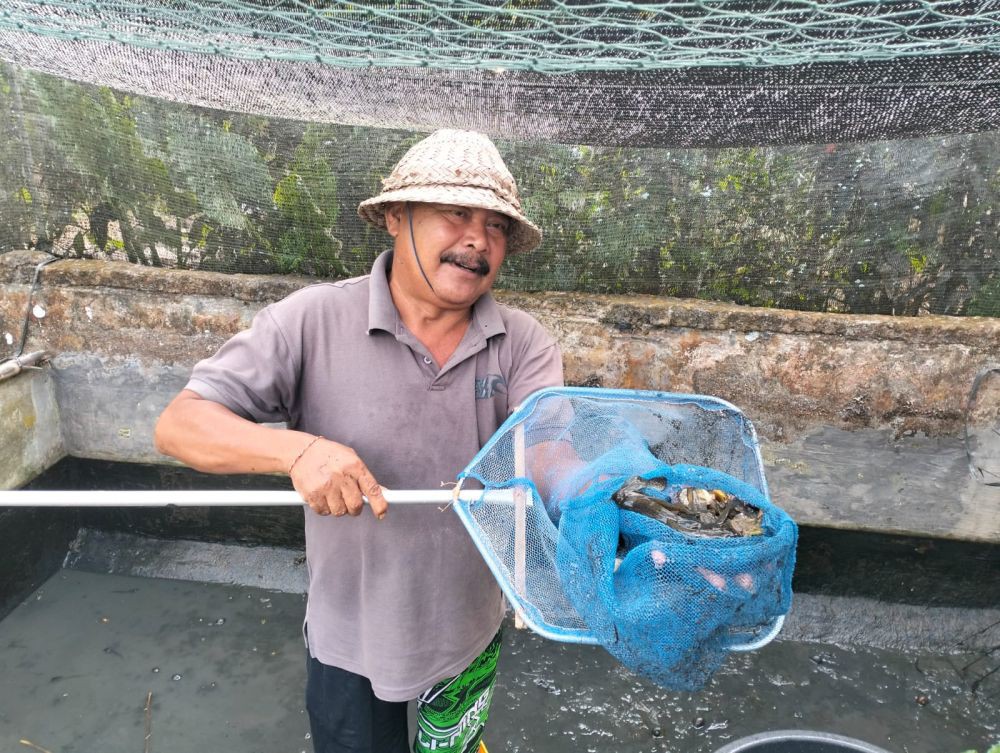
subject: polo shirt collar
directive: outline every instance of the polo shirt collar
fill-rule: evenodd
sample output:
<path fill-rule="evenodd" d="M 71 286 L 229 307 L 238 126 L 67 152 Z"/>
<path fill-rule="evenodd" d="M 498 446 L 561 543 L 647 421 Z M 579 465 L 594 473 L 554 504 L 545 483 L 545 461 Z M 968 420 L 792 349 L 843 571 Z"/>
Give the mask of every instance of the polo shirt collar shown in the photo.
<path fill-rule="evenodd" d="M 388 274 L 392 264 L 393 250 L 387 250 L 378 256 L 372 267 L 369 282 L 369 299 L 368 334 L 380 329 L 394 335 L 399 333 L 401 324 L 398 312 L 392 299 L 389 287 Z M 506 332 L 499 306 L 490 294 L 486 293 L 475 302 L 472 309 L 472 318 L 477 324 L 485 339 Z"/>
<path fill-rule="evenodd" d="M 392 261 L 392 250 L 379 254 L 372 267 L 369 282 L 369 312 L 368 331 L 369 335 L 376 330 L 383 330 L 393 335 L 397 335 L 399 317 L 391 296 L 389 287 L 388 274 Z"/>

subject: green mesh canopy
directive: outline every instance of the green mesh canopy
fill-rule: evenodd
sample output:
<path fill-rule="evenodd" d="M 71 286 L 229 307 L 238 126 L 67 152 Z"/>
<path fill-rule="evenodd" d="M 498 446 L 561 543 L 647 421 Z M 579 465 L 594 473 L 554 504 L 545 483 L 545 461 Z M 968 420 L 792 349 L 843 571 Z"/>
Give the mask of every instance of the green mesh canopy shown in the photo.
<path fill-rule="evenodd" d="M 1000 10 L 995 3 L 907 1 L 876 2 L 801 0 L 766 0 L 659 2 L 529 0 L 495 3 L 466 0 L 447 2 L 249 2 L 245 0 L 204 0 L 165 2 L 95 2 L 88 0 L 13 1 L 0 15 L 6 28 L 66 42 L 105 42 L 173 52 L 194 52 L 237 59 L 321 63 L 337 67 L 428 67 L 457 70 L 498 69 L 561 73 L 655 70 L 726 66 L 761 67 L 882 60 L 997 51 L 996 31 Z"/>
<path fill-rule="evenodd" d="M 727 0 L 664 3 L 527 0 L 520 2 L 253 2 L 233 0 L 175 0 L 171 2 L 85 2 L 81 0 L 13 0 L 0 9 L 0 58 L 40 71 L 189 104 L 309 121 L 428 130 L 444 125 L 476 129 L 496 136 L 591 144 L 712 146 L 870 139 L 994 129 L 1000 119 L 1000 5 L 996 2 L 859 2 Z"/>
<path fill-rule="evenodd" d="M 612 0 L 477 2 L 320 2 L 225 0 L 120 1 L 8 0 L 0 4 L 0 252 L 31 247 L 67 256 L 230 272 L 292 272 L 335 278 L 363 273 L 389 240 L 357 219 L 356 204 L 378 192 L 381 179 L 410 144 L 437 127 L 469 128 L 494 136 L 520 184 L 526 212 L 546 233 L 539 250 L 504 264 L 504 288 L 668 295 L 822 311 L 894 314 L 1000 314 L 1000 2 L 725 0 L 665 3 Z"/>

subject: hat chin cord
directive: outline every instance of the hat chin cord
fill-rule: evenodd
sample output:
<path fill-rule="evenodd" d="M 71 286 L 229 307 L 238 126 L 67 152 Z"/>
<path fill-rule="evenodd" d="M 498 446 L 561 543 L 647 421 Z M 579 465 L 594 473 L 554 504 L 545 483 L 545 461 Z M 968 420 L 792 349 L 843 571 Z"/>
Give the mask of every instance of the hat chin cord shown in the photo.
<path fill-rule="evenodd" d="M 413 224 L 411 203 L 406 201 L 408 224 L 412 250 L 419 270 L 423 278 L 432 292 L 437 294 L 433 287 L 423 268 L 416 248 Z"/>

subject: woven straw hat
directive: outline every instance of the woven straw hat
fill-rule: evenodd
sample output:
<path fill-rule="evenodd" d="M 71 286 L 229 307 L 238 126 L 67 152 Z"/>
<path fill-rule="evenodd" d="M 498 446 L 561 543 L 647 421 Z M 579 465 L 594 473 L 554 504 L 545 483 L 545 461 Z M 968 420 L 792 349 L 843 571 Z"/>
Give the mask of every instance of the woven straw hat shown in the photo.
<path fill-rule="evenodd" d="M 523 215 L 515 181 L 491 140 L 482 133 L 442 128 L 410 148 L 382 184 L 382 193 L 361 203 L 358 208 L 359 217 L 378 227 L 386 228 L 384 212 L 387 204 L 398 202 L 426 202 L 487 209 L 501 213 L 515 221 L 510 229 L 507 245 L 507 254 L 527 252 L 535 248 L 541 241 L 541 231 Z"/>

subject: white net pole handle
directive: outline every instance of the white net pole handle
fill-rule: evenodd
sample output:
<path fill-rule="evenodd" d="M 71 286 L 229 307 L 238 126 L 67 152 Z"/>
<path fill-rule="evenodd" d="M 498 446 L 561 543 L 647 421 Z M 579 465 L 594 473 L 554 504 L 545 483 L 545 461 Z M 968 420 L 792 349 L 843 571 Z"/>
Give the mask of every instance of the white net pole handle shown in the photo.
<path fill-rule="evenodd" d="M 526 515 L 526 491 L 523 486 L 519 485 L 513 488 L 514 496 L 514 520 L 515 524 L 514 539 L 514 569 L 515 591 L 522 599 L 526 599 L 526 530 L 527 526 Z M 525 465 L 525 446 L 524 425 L 522 421 L 514 426 L 514 463 L 515 477 L 522 478 L 526 476 Z M 525 622 L 519 611 L 515 607 L 515 627 L 522 630 L 526 627 Z"/>
<path fill-rule="evenodd" d="M 92 491 L 75 490 L 37 491 L 16 490 L 12 491 L 0 491 L 0 507 L 154 507 L 281 506 L 304 505 L 303 499 L 294 491 L 215 490 L 201 491 L 178 490 Z M 397 490 L 383 489 L 383 495 L 390 504 L 426 504 L 446 506 L 455 500 L 453 489 L 426 490 Z M 496 490 L 484 493 L 480 490 L 464 490 L 459 492 L 458 499 L 471 503 L 483 499 L 493 502 L 513 502 L 513 496 L 510 490 Z"/>

